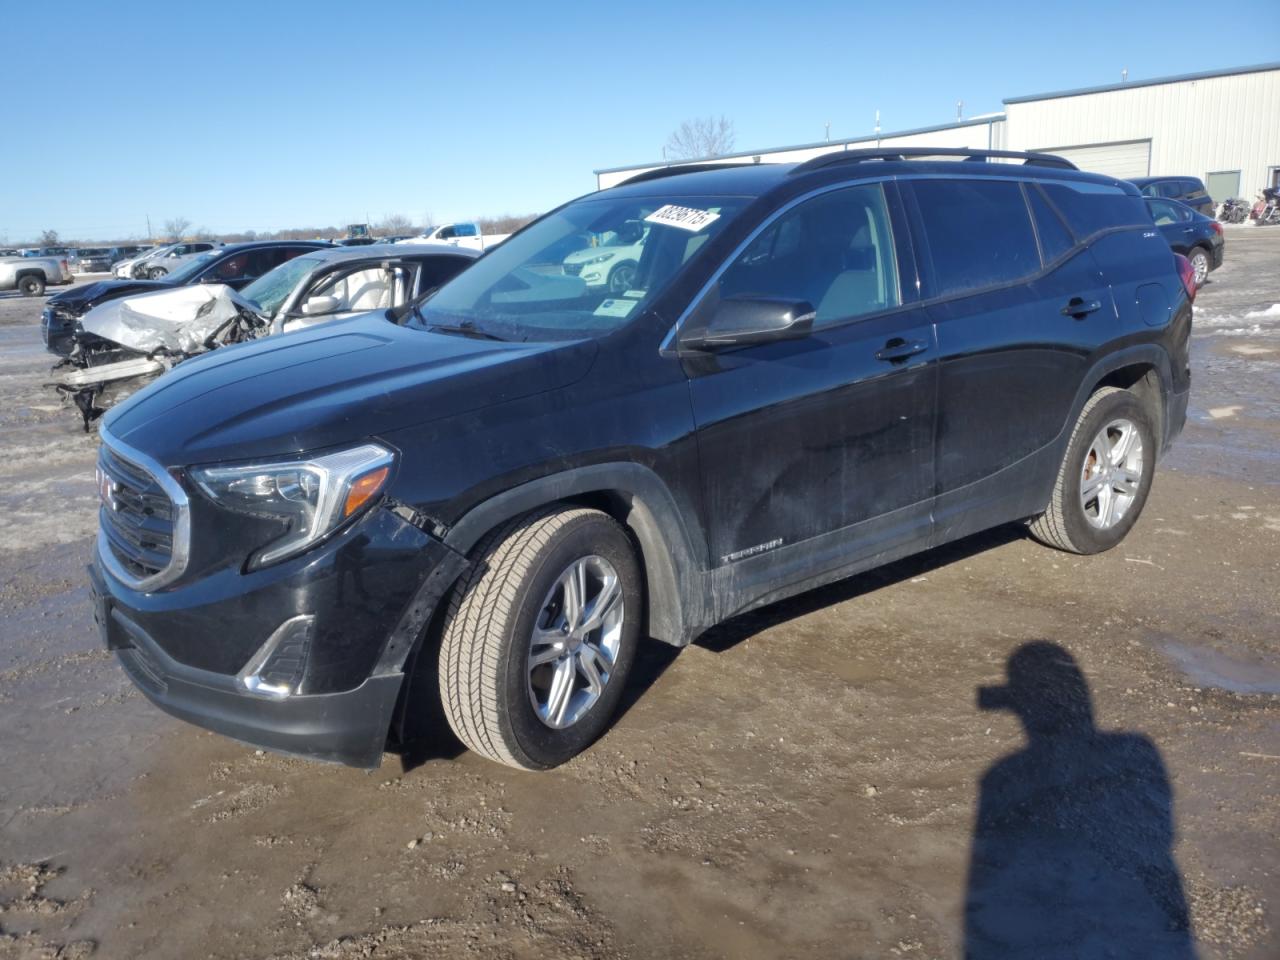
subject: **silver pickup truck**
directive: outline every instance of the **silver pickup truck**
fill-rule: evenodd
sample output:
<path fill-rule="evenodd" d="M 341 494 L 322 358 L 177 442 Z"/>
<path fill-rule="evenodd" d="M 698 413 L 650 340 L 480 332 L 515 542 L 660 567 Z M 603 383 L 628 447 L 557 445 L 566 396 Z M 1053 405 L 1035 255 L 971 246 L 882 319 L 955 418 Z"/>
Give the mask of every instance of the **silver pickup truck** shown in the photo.
<path fill-rule="evenodd" d="M 18 257 L 0 257 L 0 291 L 17 290 L 24 296 L 40 296 L 48 286 L 72 283 L 72 278 L 67 259 L 48 257 Z"/>

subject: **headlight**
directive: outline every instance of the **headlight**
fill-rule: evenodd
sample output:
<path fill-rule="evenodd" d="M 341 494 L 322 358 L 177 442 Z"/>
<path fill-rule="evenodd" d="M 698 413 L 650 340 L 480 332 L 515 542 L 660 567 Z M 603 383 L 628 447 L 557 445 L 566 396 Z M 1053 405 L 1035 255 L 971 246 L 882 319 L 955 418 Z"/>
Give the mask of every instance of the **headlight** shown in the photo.
<path fill-rule="evenodd" d="M 609 252 L 591 258 L 581 262 L 583 266 L 586 266 L 603 263 L 611 259 L 616 255 L 615 252 Z"/>
<path fill-rule="evenodd" d="M 365 445 L 311 459 L 235 466 L 215 466 L 193 469 L 190 474 L 203 492 L 223 507 L 248 515 L 280 521 L 288 525 L 285 534 L 263 546 L 249 557 L 248 569 L 257 569 L 302 552 L 333 532 L 374 500 L 385 486 L 394 456 L 388 449 L 376 444 Z"/>

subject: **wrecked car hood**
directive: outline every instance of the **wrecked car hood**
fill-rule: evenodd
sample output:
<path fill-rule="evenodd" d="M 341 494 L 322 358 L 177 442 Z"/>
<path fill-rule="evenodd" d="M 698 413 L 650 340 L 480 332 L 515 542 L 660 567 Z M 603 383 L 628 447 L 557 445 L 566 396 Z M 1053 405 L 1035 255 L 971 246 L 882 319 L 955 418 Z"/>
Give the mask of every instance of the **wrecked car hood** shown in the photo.
<path fill-rule="evenodd" d="M 496 342 L 396 326 L 378 312 L 217 350 L 184 362 L 107 414 L 103 424 L 112 435 L 166 464 L 183 465 L 281 455 L 325 448 L 565 387 L 586 376 L 597 351 L 595 340 L 534 343 Z"/>
<path fill-rule="evenodd" d="M 226 286 L 199 284 L 161 290 L 106 302 L 89 310 L 80 320 L 83 331 L 144 354 L 162 348 L 172 352 L 190 353 L 202 349 L 205 340 L 220 327 L 244 310 L 253 310 L 253 305 Z"/>
<path fill-rule="evenodd" d="M 81 284 L 55 294 L 47 299 L 48 305 L 74 311 L 84 311 L 96 303 L 144 292 L 173 289 L 173 285 L 160 281 L 138 280 L 105 280 L 85 284 Z"/>

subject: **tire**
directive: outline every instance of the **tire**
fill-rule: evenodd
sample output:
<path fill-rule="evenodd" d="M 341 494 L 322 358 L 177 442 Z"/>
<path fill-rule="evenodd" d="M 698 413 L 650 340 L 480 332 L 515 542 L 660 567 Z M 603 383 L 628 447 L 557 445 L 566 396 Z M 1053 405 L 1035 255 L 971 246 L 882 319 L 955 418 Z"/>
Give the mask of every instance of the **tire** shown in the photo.
<path fill-rule="evenodd" d="M 1211 259 L 1209 253 L 1202 247 L 1195 247 L 1190 251 L 1188 259 L 1194 271 L 1196 288 L 1201 287 L 1206 281 L 1211 268 Z"/>
<path fill-rule="evenodd" d="M 1123 540 L 1140 515 L 1151 487 L 1155 464 L 1156 442 L 1149 414 L 1135 395 L 1123 389 L 1104 387 L 1093 393 L 1085 404 L 1070 438 L 1047 510 L 1029 524 L 1031 535 L 1046 545 L 1077 554 L 1094 554 L 1110 549 Z M 1113 473 L 1098 470 L 1101 457 L 1096 444 L 1106 426 Z M 1114 426 L 1128 423 L 1137 442 L 1137 476 L 1135 481 L 1132 441 L 1126 454 L 1118 459 L 1128 434 Z M 1082 495 L 1082 486 L 1089 491 L 1091 482 L 1098 495 L 1091 500 Z"/>
<path fill-rule="evenodd" d="M 158 280 L 164 277 L 168 273 L 164 268 L 156 267 L 148 270 L 146 275 L 149 280 Z"/>
<path fill-rule="evenodd" d="M 440 695 L 450 727 L 466 747 L 494 761 L 526 770 L 550 769 L 574 757 L 598 738 L 615 712 L 636 654 L 641 629 L 643 592 L 639 566 L 630 539 L 616 522 L 600 511 L 577 508 L 552 508 L 520 517 L 489 535 L 476 549 L 475 564 L 454 588 L 445 617 L 439 655 Z M 583 578 L 587 600 L 599 600 L 606 592 L 607 575 L 611 570 L 619 604 L 608 604 L 601 629 L 567 631 L 573 608 L 564 579 L 581 564 L 586 571 Z M 592 605 L 585 603 L 580 621 L 591 622 Z M 596 675 L 599 686 L 589 683 L 585 662 Z M 535 648 L 543 664 L 530 664 Z M 557 686 L 555 678 L 569 678 Z"/>
<path fill-rule="evenodd" d="M 632 289 L 637 269 L 637 263 L 629 261 L 625 261 L 613 267 L 609 274 L 607 282 L 610 294 L 616 297 L 624 295 L 628 290 Z"/>
<path fill-rule="evenodd" d="M 41 275 L 35 274 L 25 274 L 18 279 L 17 288 L 20 292 L 22 296 L 30 297 L 39 296 L 45 292 L 46 284 L 45 280 Z"/>

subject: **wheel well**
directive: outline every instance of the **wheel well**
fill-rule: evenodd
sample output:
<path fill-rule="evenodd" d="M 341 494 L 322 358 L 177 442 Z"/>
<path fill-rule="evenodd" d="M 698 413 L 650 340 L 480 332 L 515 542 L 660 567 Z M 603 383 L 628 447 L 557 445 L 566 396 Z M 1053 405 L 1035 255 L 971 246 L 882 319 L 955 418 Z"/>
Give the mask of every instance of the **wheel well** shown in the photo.
<path fill-rule="evenodd" d="M 1150 417 L 1158 446 L 1163 446 L 1164 428 L 1164 388 L 1158 371 L 1151 363 L 1137 363 L 1111 371 L 1095 385 L 1090 395 L 1103 387 L 1115 387 L 1129 391 L 1137 397 Z"/>

